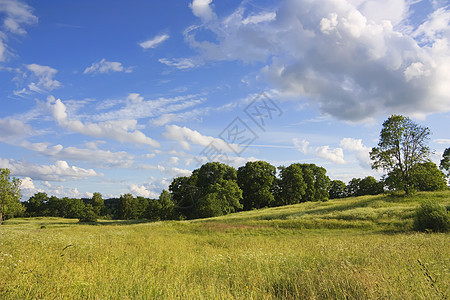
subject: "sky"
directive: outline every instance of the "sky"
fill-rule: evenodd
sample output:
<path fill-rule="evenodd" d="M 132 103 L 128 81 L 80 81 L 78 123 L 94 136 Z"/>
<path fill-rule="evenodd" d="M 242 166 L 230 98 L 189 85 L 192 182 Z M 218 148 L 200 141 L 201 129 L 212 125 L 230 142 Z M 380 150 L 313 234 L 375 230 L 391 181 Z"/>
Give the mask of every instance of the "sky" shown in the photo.
<path fill-rule="evenodd" d="M 90 197 L 98 191 L 106 198 L 128 193 L 138 196 L 155 198 L 178 176 L 186 176 L 207 161 L 221 161 L 237 168 L 249 161 L 264 160 L 276 166 L 287 166 L 292 163 L 314 163 L 325 168 L 330 178 L 347 182 L 354 177 L 374 176 L 379 179 L 383 172 L 371 170 L 369 152 L 378 142 L 382 124 L 391 114 L 402 114 L 431 129 L 429 145 L 434 152 L 430 158 L 438 164 L 445 148 L 450 146 L 450 5 L 448 1 L 386 0 L 257 0 L 229 1 L 195 0 L 137 1 L 0 0 L 0 168 L 9 168 L 12 175 L 22 179 L 22 201 L 40 191 L 59 197 Z"/>

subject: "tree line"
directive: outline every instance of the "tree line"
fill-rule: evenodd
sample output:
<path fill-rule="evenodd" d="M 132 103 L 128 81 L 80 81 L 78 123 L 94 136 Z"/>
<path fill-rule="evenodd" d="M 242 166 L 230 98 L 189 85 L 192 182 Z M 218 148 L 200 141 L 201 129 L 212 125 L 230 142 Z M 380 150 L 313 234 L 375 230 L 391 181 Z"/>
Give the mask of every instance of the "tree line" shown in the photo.
<path fill-rule="evenodd" d="M 123 194 L 119 198 L 103 200 L 101 193 L 94 193 L 92 198 L 80 199 L 49 197 L 46 193 L 38 192 L 21 205 L 20 200 L 20 179 L 10 178 L 8 169 L 0 169 L 0 225 L 3 218 L 18 215 L 31 217 L 42 216 L 50 216 L 70 218 L 77 218 L 81 221 L 94 221 L 98 218 L 127 219 L 174 220 L 202 218 L 224 215 L 234 212 L 293 204 L 310 201 L 326 201 L 330 199 L 379 194 L 388 191 L 403 191 L 407 194 L 417 191 L 429 191 L 447 189 L 446 175 L 441 171 L 446 171 L 450 174 L 450 147 L 445 150 L 440 166 L 441 170 L 427 158 L 431 152 L 425 142 L 430 133 L 428 128 L 419 126 L 406 117 L 393 115 L 383 123 L 379 144 L 370 151 L 373 169 L 385 169 L 386 173 L 379 181 L 370 175 L 364 178 L 354 178 L 346 184 L 340 180 L 331 180 L 326 174 L 326 169 L 315 164 L 295 163 L 288 166 L 276 167 L 265 161 L 248 162 L 237 169 L 219 162 L 210 162 L 193 171 L 191 175 L 173 178 L 168 190 L 163 190 L 158 199 L 135 197 L 131 194 Z"/>

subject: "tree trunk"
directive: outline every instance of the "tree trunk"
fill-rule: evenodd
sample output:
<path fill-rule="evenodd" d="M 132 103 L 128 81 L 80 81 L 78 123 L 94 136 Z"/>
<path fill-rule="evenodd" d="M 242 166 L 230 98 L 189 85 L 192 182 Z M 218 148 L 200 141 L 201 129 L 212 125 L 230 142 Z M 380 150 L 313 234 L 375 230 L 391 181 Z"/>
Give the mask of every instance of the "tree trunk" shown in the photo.
<path fill-rule="evenodd" d="M 2 225 L 3 217 L 2 211 L 0 209 L 0 225 Z"/>

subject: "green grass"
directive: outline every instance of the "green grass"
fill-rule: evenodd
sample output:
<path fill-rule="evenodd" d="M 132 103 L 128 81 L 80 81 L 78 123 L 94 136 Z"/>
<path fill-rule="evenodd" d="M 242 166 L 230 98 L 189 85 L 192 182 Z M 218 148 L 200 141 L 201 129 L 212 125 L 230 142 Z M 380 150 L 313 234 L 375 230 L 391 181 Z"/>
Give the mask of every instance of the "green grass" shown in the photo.
<path fill-rule="evenodd" d="M 330 201 L 323 203 L 310 203 L 238 213 L 217 218 L 178 222 L 100 221 L 94 225 L 78 224 L 76 220 L 53 218 L 12 219 L 0 227 L 0 299 L 269 299 L 444 299 L 450 297 L 450 239 L 448 234 L 427 234 L 411 232 L 412 215 L 419 202 L 427 198 L 435 199 L 444 205 L 450 205 L 450 191 L 431 193 L 420 193 L 411 198 L 382 196 L 369 196 Z"/>

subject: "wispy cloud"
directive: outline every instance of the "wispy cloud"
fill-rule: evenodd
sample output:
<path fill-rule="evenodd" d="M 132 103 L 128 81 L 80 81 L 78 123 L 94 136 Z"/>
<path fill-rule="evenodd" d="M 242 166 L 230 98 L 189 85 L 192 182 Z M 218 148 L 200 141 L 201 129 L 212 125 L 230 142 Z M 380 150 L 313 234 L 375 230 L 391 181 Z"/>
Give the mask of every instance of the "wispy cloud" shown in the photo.
<path fill-rule="evenodd" d="M 139 44 L 143 49 L 155 48 L 159 45 L 171 37 L 167 34 L 160 34 L 162 35 L 158 35 L 153 38 L 143 42 Z"/>
<path fill-rule="evenodd" d="M 86 68 L 83 73 L 86 74 L 92 73 L 95 74 L 105 74 L 113 72 L 122 72 L 129 73 L 133 72 L 131 67 L 126 68 L 119 62 L 113 62 L 107 61 L 103 58 L 101 61 L 97 63 L 93 63 L 90 67 Z"/>

